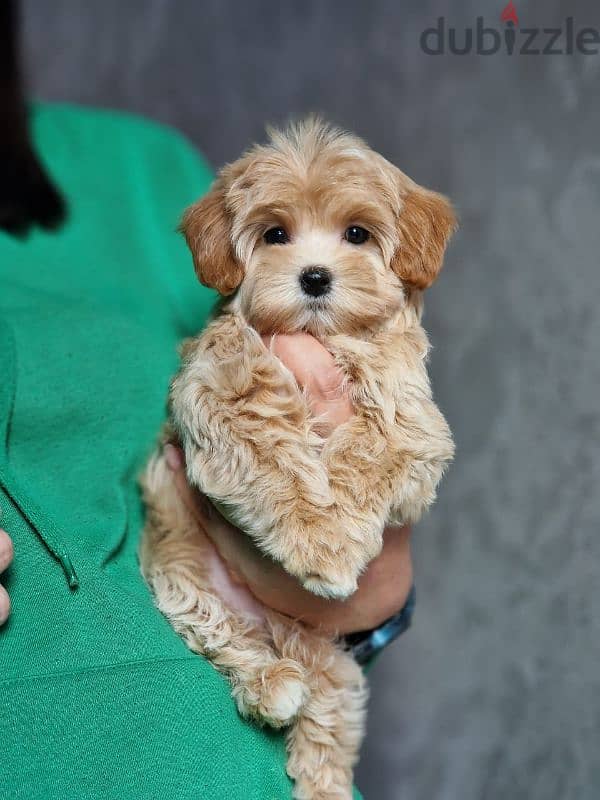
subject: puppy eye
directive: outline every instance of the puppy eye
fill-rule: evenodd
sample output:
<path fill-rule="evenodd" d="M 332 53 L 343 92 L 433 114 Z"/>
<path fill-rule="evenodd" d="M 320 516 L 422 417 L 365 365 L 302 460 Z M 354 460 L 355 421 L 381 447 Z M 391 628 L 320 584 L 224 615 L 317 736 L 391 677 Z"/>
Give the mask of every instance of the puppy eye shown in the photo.
<path fill-rule="evenodd" d="M 351 226 L 345 231 L 344 238 L 350 243 L 355 245 L 359 245 L 365 243 L 370 237 L 369 232 L 365 229 L 361 227 L 357 226 Z"/>
<path fill-rule="evenodd" d="M 285 244 L 289 242 L 289 237 L 285 229 L 279 227 L 275 227 L 266 231 L 264 235 L 264 241 L 268 244 Z"/>

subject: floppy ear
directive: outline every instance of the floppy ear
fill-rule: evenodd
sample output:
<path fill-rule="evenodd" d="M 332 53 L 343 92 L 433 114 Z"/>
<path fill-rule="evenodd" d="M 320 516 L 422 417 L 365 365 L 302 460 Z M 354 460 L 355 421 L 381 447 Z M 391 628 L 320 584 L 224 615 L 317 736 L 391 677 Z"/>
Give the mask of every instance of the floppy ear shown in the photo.
<path fill-rule="evenodd" d="M 443 195 L 417 187 L 409 190 L 403 199 L 403 205 L 399 218 L 400 243 L 393 257 L 391 267 L 400 278 L 412 287 L 419 289 L 426 289 L 434 282 L 442 266 L 443 258 L 447 243 L 457 224 L 453 209 L 449 201 Z"/>
<path fill-rule="evenodd" d="M 224 187 L 217 185 L 206 196 L 185 211 L 180 228 L 192 253 L 196 272 L 200 281 L 205 285 L 216 290 L 223 295 L 231 294 L 239 285 L 243 278 L 243 269 L 235 257 L 230 236 L 231 226 L 229 214 L 226 208 Z"/>

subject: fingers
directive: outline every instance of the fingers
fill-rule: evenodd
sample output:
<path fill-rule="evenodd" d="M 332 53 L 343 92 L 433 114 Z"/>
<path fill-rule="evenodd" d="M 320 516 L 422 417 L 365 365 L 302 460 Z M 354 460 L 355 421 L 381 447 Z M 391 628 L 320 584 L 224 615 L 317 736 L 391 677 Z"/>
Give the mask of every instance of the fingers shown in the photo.
<path fill-rule="evenodd" d="M 167 463 L 171 470 L 177 472 L 183 468 L 184 460 L 183 451 L 178 447 L 170 443 L 164 445 L 163 451 Z"/>
<path fill-rule="evenodd" d="M 13 548 L 12 541 L 8 534 L 2 529 L 0 529 L 0 572 L 5 570 L 13 560 Z"/>
<path fill-rule="evenodd" d="M 294 375 L 299 385 L 306 390 L 313 415 L 321 420 L 322 428 L 322 435 L 328 435 L 334 428 L 351 418 L 354 410 L 348 395 L 344 373 L 337 367 L 331 353 L 314 337 L 304 333 L 289 335 L 280 334 L 263 337 L 263 342 L 285 365 Z"/>
<path fill-rule="evenodd" d="M 13 548 L 12 541 L 8 535 L 4 530 L 0 529 L 0 572 L 4 571 L 9 565 L 13 558 Z M 10 600 L 4 587 L 0 586 L 0 626 L 4 623 L 8 617 L 10 612 Z"/>
<path fill-rule="evenodd" d="M 0 584 L 0 626 L 4 624 L 9 615 L 10 611 L 10 600 L 8 595 L 5 589 Z"/>
<path fill-rule="evenodd" d="M 329 389 L 342 386 L 343 377 L 337 368 L 332 355 L 317 339 L 307 333 L 298 333 L 292 335 L 280 334 L 263 337 L 264 343 L 292 372 L 300 385 L 307 388 L 318 382 L 323 383 Z"/>

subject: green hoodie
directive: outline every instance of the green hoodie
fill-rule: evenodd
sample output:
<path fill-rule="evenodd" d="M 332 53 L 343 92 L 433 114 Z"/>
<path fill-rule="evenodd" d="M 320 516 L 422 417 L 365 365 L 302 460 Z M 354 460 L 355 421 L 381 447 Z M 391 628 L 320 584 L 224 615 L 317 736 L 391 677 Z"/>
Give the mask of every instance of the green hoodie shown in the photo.
<path fill-rule="evenodd" d="M 212 178 L 209 168 L 179 135 L 160 126 L 124 114 L 66 107 L 41 107 L 34 112 L 33 123 L 38 150 L 69 204 L 69 221 L 56 235 L 35 230 L 25 241 L 0 234 L 0 524 L 13 535 L 15 562 L 3 578 L 12 599 L 12 615 L 0 633 L 0 797 L 4 800 L 163 800 L 280 800 L 291 797 L 282 737 L 241 721 L 230 698 L 228 685 L 203 658 L 193 655 L 155 609 L 139 573 L 136 552 L 143 512 L 135 480 L 162 423 L 169 378 L 177 367 L 177 342 L 203 326 L 215 297 L 197 283 L 185 245 L 175 231 L 182 209 L 206 190 Z"/>

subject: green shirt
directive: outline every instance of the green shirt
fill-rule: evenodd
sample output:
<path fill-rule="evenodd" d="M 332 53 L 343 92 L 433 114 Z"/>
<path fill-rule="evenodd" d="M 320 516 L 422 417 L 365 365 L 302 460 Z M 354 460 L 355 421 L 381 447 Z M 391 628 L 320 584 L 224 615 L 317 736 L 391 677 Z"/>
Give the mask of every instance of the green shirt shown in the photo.
<path fill-rule="evenodd" d="M 13 535 L 16 556 L 4 579 L 12 600 L 12 615 L 0 634 L 0 797 L 4 800 L 145 800 L 167 798 L 182 800 L 278 799 L 291 797 L 282 736 L 241 721 L 230 697 L 228 683 L 203 659 L 191 653 L 157 611 L 139 573 L 136 552 L 143 514 L 136 479 L 163 420 L 168 382 L 177 365 L 177 342 L 201 328 L 213 303 L 213 295 L 197 283 L 184 242 L 175 231 L 182 209 L 208 188 L 212 172 L 180 136 L 160 126 L 127 115 L 68 107 L 41 107 L 34 112 L 33 126 L 38 149 L 69 204 L 69 221 L 56 235 L 36 230 L 24 241 L 0 233 L 0 522 Z"/>

